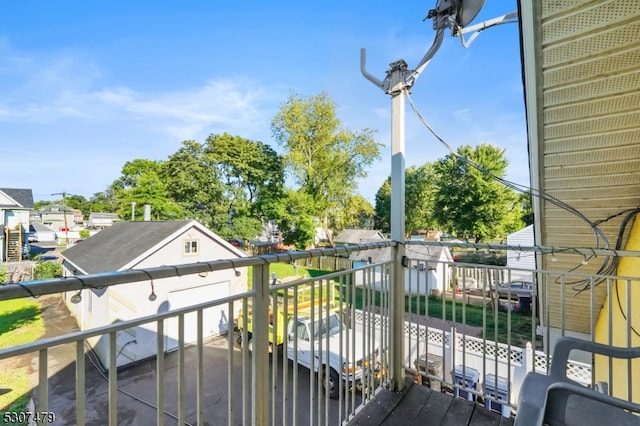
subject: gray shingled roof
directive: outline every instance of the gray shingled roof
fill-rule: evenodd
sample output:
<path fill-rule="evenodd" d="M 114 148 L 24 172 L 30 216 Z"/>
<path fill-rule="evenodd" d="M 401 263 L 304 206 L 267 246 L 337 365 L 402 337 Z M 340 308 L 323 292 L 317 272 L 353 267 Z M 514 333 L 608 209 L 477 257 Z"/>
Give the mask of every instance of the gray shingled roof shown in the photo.
<path fill-rule="evenodd" d="M 385 238 L 380 231 L 376 230 L 358 229 L 344 229 L 334 238 L 334 242 L 338 243 L 355 244 L 360 244 L 366 242 L 385 240 Z"/>
<path fill-rule="evenodd" d="M 412 245 L 405 245 L 406 255 L 409 259 L 428 260 L 435 260 L 439 259 L 444 251 L 449 261 L 454 261 L 450 254 L 448 248 L 443 246 L 434 246 Z M 349 259 L 353 261 L 363 260 L 367 260 L 370 256 L 372 263 L 376 263 L 391 260 L 391 247 L 384 247 L 365 251 L 358 251 L 350 254 Z"/>
<path fill-rule="evenodd" d="M 116 271 L 120 270 L 126 265 L 147 251 L 191 222 L 192 221 L 146 221 L 130 222 L 117 222 L 87 239 L 61 252 L 63 257 L 77 267 L 88 274 Z"/>
<path fill-rule="evenodd" d="M 33 198 L 32 189 L 20 189 L 4 188 L 0 188 L 0 191 L 4 193 L 18 203 L 18 207 L 20 207 L 28 209 L 32 209 L 34 205 Z M 15 207 L 17 206 L 11 205 L 4 205 L 0 207 Z"/>
<path fill-rule="evenodd" d="M 29 226 L 36 232 L 55 232 L 54 230 L 38 222 L 34 222 Z"/>

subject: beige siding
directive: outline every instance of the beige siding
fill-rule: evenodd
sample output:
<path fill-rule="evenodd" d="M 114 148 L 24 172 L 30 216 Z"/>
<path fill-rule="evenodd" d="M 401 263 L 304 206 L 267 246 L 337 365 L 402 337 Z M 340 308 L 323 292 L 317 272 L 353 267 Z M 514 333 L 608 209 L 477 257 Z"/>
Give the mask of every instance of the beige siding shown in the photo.
<path fill-rule="evenodd" d="M 614 0 L 604 1 L 584 0 L 564 1 L 542 0 L 535 14 L 541 21 L 536 23 L 538 32 L 534 44 L 524 45 L 525 51 L 538 61 L 537 114 L 541 123 L 538 144 L 532 151 L 540 153 L 536 170 L 540 175 L 542 190 L 577 209 L 591 221 L 601 220 L 625 210 L 640 207 L 640 0 Z M 604 242 L 595 240 L 591 227 L 584 220 L 549 203 L 540 202 L 541 234 L 537 242 L 547 246 L 584 247 L 604 247 Z M 555 283 L 549 287 L 550 312 L 547 317 L 552 328 L 563 325 L 570 330 L 589 333 L 596 317 L 589 309 L 589 293 L 576 296 L 571 286 L 566 286 L 564 298 L 567 311 L 561 312 L 559 307 L 561 298 L 560 284 Z M 551 263 L 549 255 L 543 258 L 543 268 L 565 271 L 580 265 L 582 258 L 576 255 L 558 254 L 558 262 Z M 610 244 L 614 244 L 622 217 L 617 217 L 600 225 Z M 595 272 L 603 259 L 590 259 L 588 265 L 578 267 L 581 272 Z M 606 289 L 603 285 L 594 292 L 598 308 L 605 299 Z"/>

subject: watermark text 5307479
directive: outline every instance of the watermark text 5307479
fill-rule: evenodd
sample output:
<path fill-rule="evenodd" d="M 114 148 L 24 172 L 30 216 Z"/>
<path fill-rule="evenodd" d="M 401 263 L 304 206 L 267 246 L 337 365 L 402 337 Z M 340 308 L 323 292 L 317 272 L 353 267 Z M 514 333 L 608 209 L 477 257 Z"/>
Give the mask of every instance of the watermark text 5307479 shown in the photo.
<path fill-rule="evenodd" d="M 55 413 L 48 411 L 38 411 L 32 412 L 28 411 L 2 412 L 2 419 L 5 424 L 26 423 L 32 422 L 41 423 L 53 423 L 55 420 Z"/>

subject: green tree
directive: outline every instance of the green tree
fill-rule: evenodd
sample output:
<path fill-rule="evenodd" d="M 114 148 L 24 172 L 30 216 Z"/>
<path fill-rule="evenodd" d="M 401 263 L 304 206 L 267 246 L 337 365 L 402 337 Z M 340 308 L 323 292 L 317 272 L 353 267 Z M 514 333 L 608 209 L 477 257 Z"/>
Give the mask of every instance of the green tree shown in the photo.
<path fill-rule="evenodd" d="M 135 202 L 137 206 L 149 205 L 152 217 L 156 220 L 175 220 L 184 219 L 185 215 L 182 207 L 170 197 L 166 181 L 160 175 L 162 162 L 145 159 L 136 159 L 125 163 L 122 169 L 122 175 L 111 185 L 116 201 L 117 214 L 122 218 L 129 218 L 131 213 L 131 203 Z M 142 209 L 138 208 L 135 212 L 135 218 L 142 218 L 143 214 Z"/>
<path fill-rule="evenodd" d="M 272 218 L 274 203 L 281 199 L 284 185 L 284 166 L 282 158 L 270 147 L 258 141 L 253 141 L 225 133 L 221 135 L 211 135 L 206 142 L 206 150 L 210 155 L 213 163 L 221 182 L 222 196 L 221 203 L 225 213 L 229 219 L 227 233 L 231 236 L 247 239 L 254 239 L 261 229 L 261 222 Z"/>
<path fill-rule="evenodd" d="M 421 166 L 413 166 L 406 169 L 405 174 L 405 228 L 408 235 L 420 230 L 433 229 L 437 228 L 438 224 L 433 211 L 437 188 L 433 163 L 428 163 Z M 390 232 L 391 188 L 391 178 L 389 177 L 383 184 L 376 194 L 376 225 L 382 232 Z"/>
<path fill-rule="evenodd" d="M 112 187 L 110 185 L 106 190 L 102 192 L 94 193 L 92 197 L 88 200 L 88 206 L 89 214 L 92 212 L 107 212 L 111 213 L 117 211 L 117 201 Z"/>
<path fill-rule="evenodd" d="M 315 220 L 312 208 L 312 203 L 309 194 L 302 191 L 288 190 L 285 194 L 283 202 L 278 205 L 279 227 L 282 233 L 285 244 L 294 244 L 298 250 L 303 250 L 307 248 L 314 242 L 315 234 Z"/>
<path fill-rule="evenodd" d="M 341 128 L 341 123 L 336 114 L 336 106 L 326 93 L 307 97 L 292 94 L 281 107 L 271 124 L 273 135 L 278 144 L 284 148 L 286 165 L 299 186 L 300 191 L 307 194 L 312 214 L 324 224 L 335 221 L 328 216 L 338 213 L 340 204 L 345 204 L 347 199 L 355 192 L 357 180 L 367 175 L 367 167 L 380 157 L 379 148 L 373 137 L 373 130 L 367 129 L 356 131 Z"/>
<path fill-rule="evenodd" d="M 346 199 L 339 207 L 336 214 L 333 217 L 334 222 L 331 223 L 331 228 L 335 234 L 344 229 L 349 228 L 372 229 L 374 224 L 375 211 L 370 202 L 360 195 L 356 194 Z"/>
<path fill-rule="evenodd" d="M 386 179 L 378 190 L 375 196 L 375 225 L 377 229 L 385 233 L 390 233 L 391 225 L 390 219 L 391 215 L 391 179 L 390 177 Z"/>
<path fill-rule="evenodd" d="M 520 194 L 519 198 L 519 202 L 521 206 L 523 214 L 521 218 L 525 226 L 531 225 L 534 221 L 532 207 L 532 200 L 530 190 Z"/>
<path fill-rule="evenodd" d="M 473 236 L 478 241 L 491 240 L 504 237 L 509 233 L 521 228 L 523 212 L 516 193 L 489 176 L 504 177 L 508 162 L 504 156 L 504 150 L 488 144 L 482 144 L 476 147 L 464 146 L 459 148 L 456 155 L 450 154 L 436 163 L 435 170 L 438 176 L 438 189 L 435 196 L 434 214 L 439 223 L 443 225 L 447 231 L 460 236 Z M 470 161 L 480 167 L 475 167 L 468 162 Z"/>
<path fill-rule="evenodd" d="M 282 198 L 284 179 L 284 167 L 282 159 L 276 152 L 265 144 L 226 134 L 209 136 L 204 144 L 193 141 L 185 141 L 179 151 L 171 156 L 163 166 L 162 176 L 170 183 L 169 188 L 170 195 L 193 217 L 197 218 L 221 236 L 228 238 L 253 239 L 262 231 L 262 222 L 272 219 L 277 210 L 274 205 Z"/>
<path fill-rule="evenodd" d="M 211 229 L 215 229 L 215 224 L 221 222 L 226 224 L 227 220 L 220 207 L 222 198 L 222 186 L 212 158 L 206 151 L 204 145 L 192 140 L 183 141 L 179 150 L 170 156 L 168 160 L 163 163 L 161 174 L 164 180 L 168 183 L 167 188 L 170 197 L 176 201 L 187 213 L 191 217 L 198 220 Z"/>
<path fill-rule="evenodd" d="M 67 194 L 64 199 L 65 205 L 70 207 L 81 211 L 84 217 L 88 217 L 90 210 L 90 204 L 87 199 L 83 196 L 74 194 Z M 59 202 L 62 203 L 62 200 Z"/>

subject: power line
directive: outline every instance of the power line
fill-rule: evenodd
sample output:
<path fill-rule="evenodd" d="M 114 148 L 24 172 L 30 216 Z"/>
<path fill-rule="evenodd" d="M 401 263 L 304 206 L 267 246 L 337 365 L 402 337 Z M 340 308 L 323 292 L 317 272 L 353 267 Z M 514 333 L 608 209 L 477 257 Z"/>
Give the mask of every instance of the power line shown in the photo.
<path fill-rule="evenodd" d="M 515 183 L 493 174 L 480 165 L 458 153 L 429 125 L 415 105 L 407 89 L 405 90 L 409 103 L 419 120 L 440 143 L 444 145 L 451 154 L 460 161 L 476 169 L 486 176 L 517 192 L 530 194 L 546 201 L 576 216 L 585 222 L 593 232 L 595 249 L 593 254 L 583 253 L 585 261 L 571 269 L 567 272 L 574 271 L 586 264 L 592 257 L 596 256 L 595 250 L 603 249 L 607 250 L 611 248 L 607 237 L 598 225 L 626 213 L 627 216 L 621 225 L 616 243 L 616 248 L 613 253 L 620 252 L 621 242 L 628 220 L 640 212 L 640 209 L 631 209 L 620 212 L 598 221 L 592 221 L 577 209 L 565 202 L 543 191 L 520 184 Z M 613 257 L 610 254 L 605 257 L 596 274 L 612 273 L 616 269 L 619 259 L 618 255 Z M 568 283 L 578 294 L 590 288 L 591 284 L 590 280 L 585 279 Z M 579 253 L 578 249 L 568 248 L 565 250 Z M 602 280 L 593 284 L 598 285 Z M 599 245 L 602 240 L 603 247 Z"/>

